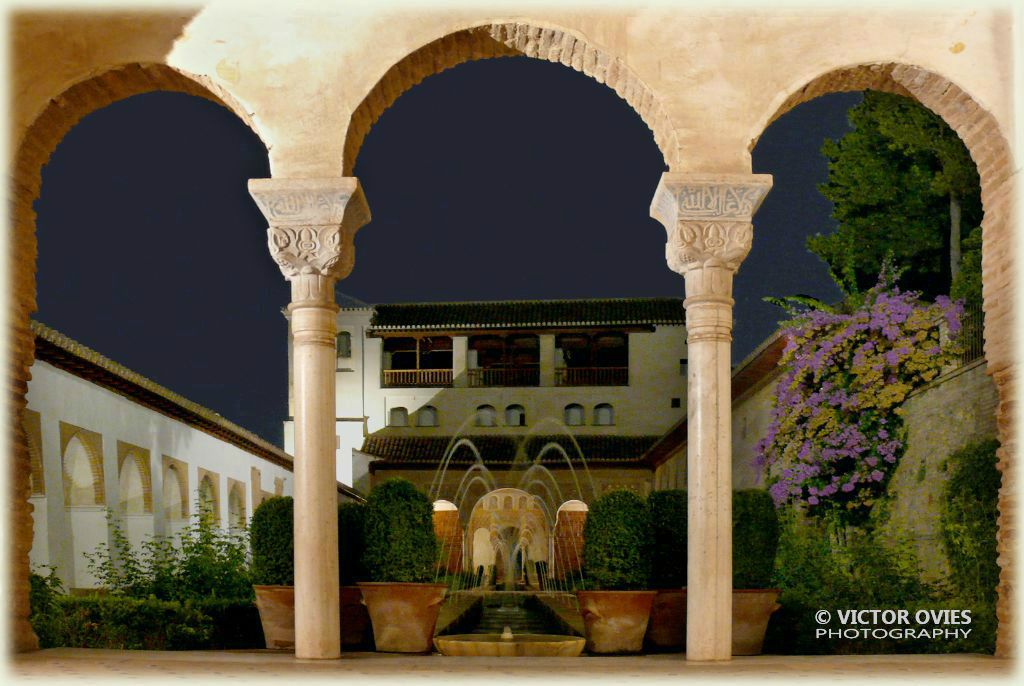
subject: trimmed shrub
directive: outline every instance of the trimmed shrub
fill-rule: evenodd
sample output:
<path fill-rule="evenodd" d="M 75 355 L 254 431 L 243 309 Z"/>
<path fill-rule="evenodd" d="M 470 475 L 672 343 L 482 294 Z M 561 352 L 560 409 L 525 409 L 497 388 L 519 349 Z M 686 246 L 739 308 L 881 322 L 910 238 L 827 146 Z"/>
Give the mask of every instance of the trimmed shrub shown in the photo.
<path fill-rule="evenodd" d="M 586 585 L 599 589 L 616 590 L 644 589 L 649 581 L 651 567 L 651 522 L 649 509 L 645 501 L 630 491 L 616 490 L 599 497 L 590 508 L 584 527 L 584 576 Z"/>
<path fill-rule="evenodd" d="M 767 491 L 759 489 L 733 491 L 733 589 L 762 589 L 770 586 L 779 540 L 779 527 L 778 516 L 771 497 Z"/>
<path fill-rule="evenodd" d="M 646 501 L 650 510 L 652 541 L 650 589 L 683 588 L 687 582 L 687 495 L 686 490 L 664 490 L 652 492 Z"/>
<path fill-rule="evenodd" d="M 971 444 L 951 454 L 948 461 L 950 475 L 946 484 L 940 518 L 942 535 L 951 573 L 951 579 L 962 597 L 995 603 L 999 574 L 996 545 L 998 506 L 998 492 L 1002 478 L 996 467 L 998 442 L 992 439 Z"/>
<path fill-rule="evenodd" d="M 210 599 L 184 602 L 109 596 L 62 596 L 54 599 L 43 623 L 47 631 L 40 635 L 41 647 L 60 647 L 168 650 L 261 648 L 265 645 L 257 610 L 251 601 Z M 34 608 L 32 618 L 33 627 L 39 626 L 43 615 Z"/>
<path fill-rule="evenodd" d="M 365 572 L 362 567 L 362 558 L 365 546 L 363 535 L 365 508 L 361 503 L 347 502 L 339 505 L 338 510 L 339 571 L 341 585 L 351 585 L 366 577 Z"/>
<path fill-rule="evenodd" d="M 252 553 L 252 580 L 255 585 L 294 585 L 293 518 L 294 503 L 291 496 L 275 496 L 264 501 L 255 509 L 250 525 L 250 537 Z"/>
<path fill-rule="evenodd" d="M 433 507 L 428 498 L 417 490 L 410 481 L 393 477 L 376 486 L 370 493 L 364 514 L 364 539 L 363 566 L 370 581 L 387 582 L 428 582 L 434 579 L 437 554 L 437 545 L 433 525 Z"/>

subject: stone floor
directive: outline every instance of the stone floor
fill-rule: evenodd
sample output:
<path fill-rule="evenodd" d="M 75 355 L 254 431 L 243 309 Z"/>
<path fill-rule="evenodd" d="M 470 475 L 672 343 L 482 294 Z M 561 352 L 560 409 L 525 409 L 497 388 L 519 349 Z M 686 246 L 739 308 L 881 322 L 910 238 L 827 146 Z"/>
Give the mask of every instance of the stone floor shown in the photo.
<path fill-rule="evenodd" d="M 21 681 L 85 680 L 96 684 L 119 678 L 153 681 L 194 679 L 263 681 L 273 679 L 342 681 L 348 683 L 434 680 L 446 683 L 470 680 L 504 683 L 535 679 L 547 681 L 585 680 L 590 681 L 664 681 L 695 677 L 733 680 L 810 678 L 819 681 L 837 681 L 893 679 L 915 683 L 936 678 L 959 683 L 996 680 L 1004 681 L 1016 676 L 1015 662 L 977 655 L 849 656 L 764 656 L 737 658 L 727 663 L 689 663 L 677 655 L 561 658 L 459 658 L 439 656 L 406 656 L 369 653 L 346 653 L 341 659 L 328 661 L 296 660 L 291 654 L 274 651 L 187 651 L 179 652 L 66 649 L 45 650 L 13 657 L 8 665 L 8 676 Z"/>

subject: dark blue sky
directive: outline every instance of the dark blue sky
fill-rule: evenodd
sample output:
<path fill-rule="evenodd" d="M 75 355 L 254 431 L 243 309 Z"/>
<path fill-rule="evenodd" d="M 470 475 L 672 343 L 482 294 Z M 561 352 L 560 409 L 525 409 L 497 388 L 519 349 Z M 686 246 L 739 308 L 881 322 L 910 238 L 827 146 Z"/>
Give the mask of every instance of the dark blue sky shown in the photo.
<path fill-rule="evenodd" d="M 651 133 L 633 110 L 608 87 L 561 65 L 521 57 L 468 63 L 431 77 L 399 98 L 368 135 L 355 168 L 370 202 L 374 220 L 356 235 L 356 268 L 337 290 L 367 302 L 651 296 L 683 296 L 683 280 L 664 265 L 665 228 L 647 215 L 651 197 L 664 165 Z M 246 179 L 270 175 L 265 151 L 258 138 L 228 111 L 199 97 L 153 92 L 121 101 L 84 118 L 64 139 L 44 169 L 42 193 L 37 203 L 39 250 L 37 319 L 278 444 L 286 411 L 286 323 L 280 311 L 289 300 L 288 286 L 266 251 L 265 222 L 246 191 Z M 780 313 L 760 298 L 802 292 L 832 301 L 839 296 L 823 264 L 803 247 L 806 235 L 831 230 L 830 204 L 815 191 L 827 172 L 819 151 L 823 138 L 840 136 L 847 128 L 845 112 L 861 95 L 843 93 L 809 102 L 780 119 L 765 132 L 754 152 L 754 171 L 774 174 L 774 187 L 755 218 L 754 245 L 737 278 L 734 360 L 740 360 L 773 330 Z"/>

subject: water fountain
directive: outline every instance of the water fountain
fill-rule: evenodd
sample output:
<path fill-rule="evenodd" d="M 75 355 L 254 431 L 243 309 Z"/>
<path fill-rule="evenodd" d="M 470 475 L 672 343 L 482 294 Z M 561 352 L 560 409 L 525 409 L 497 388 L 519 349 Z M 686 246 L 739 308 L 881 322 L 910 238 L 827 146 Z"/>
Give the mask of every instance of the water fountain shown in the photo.
<path fill-rule="evenodd" d="M 595 495 L 593 480 L 578 444 L 562 424 L 558 429 L 570 438 L 566 445 L 556 440 L 544 443 L 531 459 L 525 452 L 534 431 L 519 439 L 510 469 L 499 476 L 505 487 L 485 464 L 481 452 L 471 438 L 455 436 L 447 448 L 431 482 L 430 497 L 436 501 L 451 493 L 447 499 L 458 512 L 465 534 L 458 537 L 463 550 L 454 551 L 455 543 L 444 538 L 438 565 L 438 579 L 443 568 L 448 573 L 453 557 L 462 559 L 462 569 L 473 571 L 453 575 L 449 597 L 451 602 L 479 609 L 475 632 L 435 636 L 435 646 L 444 655 L 534 656 L 549 655 L 574 656 L 581 654 L 586 640 L 580 635 L 548 633 L 550 627 L 557 625 L 572 632 L 572 616 L 578 612 L 572 592 L 586 583 L 578 566 L 580 552 L 572 535 L 570 553 L 557 556 L 554 536 L 564 502 L 575 502 L 585 511 L 583 503 Z M 549 469 L 541 461 L 547 456 L 561 457 L 571 477 L 569 498 Z M 454 491 L 444 488 L 456 453 L 464 449 L 472 455 L 471 464 L 462 471 Z M 484 566 L 476 555 L 481 550 L 491 551 Z M 489 566 L 493 583 L 484 572 Z M 576 463 L 570 455 L 570 449 L 576 453 Z M 575 566 L 565 560 L 577 560 Z"/>

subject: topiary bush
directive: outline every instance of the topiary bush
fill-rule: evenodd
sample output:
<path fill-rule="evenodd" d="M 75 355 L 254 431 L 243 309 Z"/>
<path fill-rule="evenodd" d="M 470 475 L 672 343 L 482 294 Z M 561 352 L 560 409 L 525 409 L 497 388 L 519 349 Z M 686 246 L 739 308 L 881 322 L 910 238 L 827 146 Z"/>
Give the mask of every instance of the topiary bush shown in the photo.
<path fill-rule="evenodd" d="M 266 500 L 255 509 L 250 525 L 250 538 L 252 553 L 252 582 L 257 585 L 294 585 L 293 517 L 294 504 L 291 496 L 275 496 Z"/>
<path fill-rule="evenodd" d="M 736 490 L 733 494 L 733 589 L 761 589 L 770 587 L 774 564 L 779 542 L 779 520 L 772 498 L 767 491 L 759 489 Z"/>
<path fill-rule="evenodd" d="M 584 575 L 587 585 L 598 589 L 617 590 L 641 589 L 646 587 L 650 576 L 652 539 L 650 512 L 646 502 L 634 493 L 624 490 L 616 490 L 599 497 L 590 507 L 584 527 Z"/>
<path fill-rule="evenodd" d="M 650 589 L 683 588 L 687 582 L 687 495 L 686 490 L 664 490 L 651 493 L 647 501 L 650 512 L 652 540 Z"/>
<path fill-rule="evenodd" d="M 434 579 L 437 545 L 433 525 L 433 508 L 429 499 L 417 490 L 410 481 L 393 477 L 376 486 L 370 493 L 364 512 L 364 548 L 362 559 L 366 575 L 371 581 L 386 582 L 428 582 Z"/>
<path fill-rule="evenodd" d="M 347 502 L 339 505 L 338 512 L 339 575 L 341 585 L 351 585 L 366 577 L 365 571 L 362 566 L 362 559 L 365 545 L 363 532 L 365 515 L 365 507 L 361 503 Z"/>
<path fill-rule="evenodd" d="M 940 516 L 942 538 L 950 567 L 951 579 L 962 597 L 995 602 L 999 575 L 996 545 L 998 506 L 998 492 L 1002 478 L 996 467 L 998 442 L 992 439 L 970 444 L 952 454 L 948 460 L 949 478 L 946 484 Z"/>

